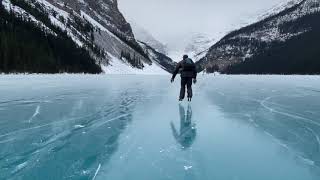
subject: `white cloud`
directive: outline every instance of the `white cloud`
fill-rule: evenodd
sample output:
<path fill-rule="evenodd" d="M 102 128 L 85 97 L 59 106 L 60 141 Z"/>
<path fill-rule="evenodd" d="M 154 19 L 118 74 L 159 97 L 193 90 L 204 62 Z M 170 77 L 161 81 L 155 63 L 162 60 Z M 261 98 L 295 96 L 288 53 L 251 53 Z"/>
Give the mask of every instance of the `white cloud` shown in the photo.
<path fill-rule="evenodd" d="M 266 10 L 277 4 L 289 0 L 209 0 L 119 0 L 120 9 L 127 19 L 135 22 L 153 34 L 159 40 L 172 46 L 175 44 L 182 44 L 189 34 L 193 32 L 205 33 L 215 38 L 218 38 L 230 31 L 241 26 L 241 24 L 248 23 L 260 15 Z"/>

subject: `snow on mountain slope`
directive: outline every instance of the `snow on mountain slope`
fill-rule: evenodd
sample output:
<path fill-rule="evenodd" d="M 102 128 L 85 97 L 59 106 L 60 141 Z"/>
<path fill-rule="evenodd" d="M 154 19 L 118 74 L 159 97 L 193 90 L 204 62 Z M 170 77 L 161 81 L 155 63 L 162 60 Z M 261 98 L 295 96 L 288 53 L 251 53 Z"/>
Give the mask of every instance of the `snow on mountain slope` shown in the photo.
<path fill-rule="evenodd" d="M 191 33 L 187 36 L 185 36 L 184 41 L 176 44 L 175 46 L 169 48 L 168 53 L 169 51 L 168 56 L 174 60 L 176 62 L 178 62 L 182 60 L 183 55 L 187 54 L 188 56 L 196 62 L 206 55 L 206 54 L 211 46 L 215 43 L 215 40 L 210 37 L 211 36 L 203 33 Z"/>
<path fill-rule="evenodd" d="M 152 65 L 147 65 L 142 69 L 138 69 L 130 67 L 130 64 L 126 63 L 126 62 L 119 59 L 111 55 L 110 54 L 111 59 L 108 66 L 103 65 L 102 67 L 103 71 L 107 74 L 135 74 L 154 75 L 165 75 L 169 73 L 155 63 L 151 64 Z"/>
<path fill-rule="evenodd" d="M 289 40 L 295 37 L 300 36 L 308 32 L 313 28 L 309 23 L 302 23 L 299 21 L 301 18 L 312 19 L 311 15 L 320 12 L 320 0 L 301 0 L 299 1 L 294 1 L 288 4 L 284 7 L 282 7 L 283 11 L 270 16 L 258 22 L 235 31 L 231 32 L 210 48 L 205 57 L 198 62 L 199 70 L 205 69 L 208 71 L 212 71 L 217 70 L 222 71 L 226 70 L 229 66 L 243 62 L 247 59 L 261 52 L 267 51 L 269 49 L 276 43 L 285 43 Z"/>
<path fill-rule="evenodd" d="M 86 0 L 80 1 L 58 0 L 37 0 L 42 3 L 47 7 L 49 12 L 54 10 L 60 16 L 64 17 L 67 19 L 73 16 L 78 17 L 88 22 L 96 28 L 96 30 L 94 33 L 95 44 L 109 53 L 116 57 L 120 57 L 121 51 L 125 51 L 132 54 L 136 54 L 142 61 L 148 61 L 141 53 L 136 51 L 134 48 L 139 48 L 133 36 L 131 28 L 117 8 L 117 1 L 112 1 L 102 0 L 96 1 Z M 111 42 L 107 46 L 103 41 L 107 42 Z M 107 61 L 103 61 L 102 64 L 107 64 Z M 59 22 L 59 18 L 57 22 Z"/>
<path fill-rule="evenodd" d="M 125 19 L 121 13 L 118 8 L 118 4 L 117 0 L 45 0 L 60 9 L 63 9 L 68 11 L 72 11 L 78 14 L 82 11 L 89 15 L 93 19 L 94 19 L 105 27 L 110 31 L 118 35 L 123 35 L 130 39 L 134 40 L 132 30 L 129 23 Z M 43 0 L 38 0 L 41 1 Z"/>
<path fill-rule="evenodd" d="M 150 33 L 142 27 L 139 25 L 133 22 L 130 23 L 130 24 L 133 30 L 134 35 L 137 40 L 147 43 L 150 46 L 159 52 L 166 55 L 168 53 L 168 49 L 167 49 L 166 45 L 165 45 L 159 41 Z"/>
<path fill-rule="evenodd" d="M 258 15 L 257 21 L 260 21 L 266 18 L 277 14 L 282 11 L 284 11 L 284 10 L 292 7 L 301 2 L 303 0 L 288 0 L 290 1 L 285 1 L 278 4 L 274 6 L 268 10 L 266 11 L 268 12 L 263 12 L 259 17 Z"/>
<path fill-rule="evenodd" d="M 112 72 L 135 73 L 141 73 L 158 74 L 162 68 L 155 68 L 153 63 L 140 45 L 135 39 L 130 25 L 125 19 L 118 8 L 118 4 L 116 0 L 48 0 L 23 0 L 35 8 L 40 9 L 46 14 L 47 14 L 52 24 L 66 32 L 79 46 L 85 47 L 90 51 L 92 56 L 96 58 L 97 63 L 104 67 L 103 69 L 108 73 Z M 8 11 L 12 9 L 18 14 L 23 14 L 27 19 L 31 19 L 41 26 L 45 26 L 41 21 L 35 18 L 26 11 L 19 7 L 12 6 L 9 0 L 2 0 Z M 123 53 L 135 58 L 134 59 L 122 58 Z M 112 70 L 114 69 L 119 69 L 116 71 Z M 105 56 L 102 59 L 101 55 Z"/>
<path fill-rule="evenodd" d="M 11 1 L 7 0 L 2 0 L 2 4 L 5 8 L 8 11 L 12 11 L 16 14 L 24 18 L 24 20 L 29 20 L 34 23 L 38 25 L 38 26 L 43 28 L 47 30 L 46 31 L 50 33 L 55 34 L 54 32 L 43 23 L 42 22 L 37 20 L 34 16 L 27 12 L 23 9 L 19 7 L 12 4 Z"/>
<path fill-rule="evenodd" d="M 209 38 L 211 36 L 204 34 L 198 33 L 194 35 L 193 35 L 186 47 L 184 51 L 186 55 L 187 54 L 195 61 L 197 61 L 203 57 L 208 51 L 210 47 L 214 44 L 214 40 Z"/>
<path fill-rule="evenodd" d="M 140 41 L 139 43 L 142 48 L 143 46 L 143 48 L 146 53 L 150 58 L 152 62 L 152 65 L 155 64 L 163 69 L 168 72 L 173 73 L 174 70 L 176 66 L 176 63 L 169 57 L 159 52 L 152 47 L 146 43 Z"/>

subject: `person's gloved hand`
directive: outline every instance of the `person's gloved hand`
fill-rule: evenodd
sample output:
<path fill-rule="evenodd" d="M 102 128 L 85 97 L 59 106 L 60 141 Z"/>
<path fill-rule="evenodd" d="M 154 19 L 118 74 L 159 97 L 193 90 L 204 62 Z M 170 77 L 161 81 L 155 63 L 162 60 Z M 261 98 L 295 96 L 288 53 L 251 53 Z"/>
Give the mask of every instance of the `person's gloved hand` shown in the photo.
<path fill-rule="evenodd" d="M 174 78 L 171 78 L 171 83 L 175 82 L 174 81 Z"/>
<path fill-rule="evenodd" d="M 193 83 L 196 84 L 197 83 L 197 79 L 193 79 Z"/>

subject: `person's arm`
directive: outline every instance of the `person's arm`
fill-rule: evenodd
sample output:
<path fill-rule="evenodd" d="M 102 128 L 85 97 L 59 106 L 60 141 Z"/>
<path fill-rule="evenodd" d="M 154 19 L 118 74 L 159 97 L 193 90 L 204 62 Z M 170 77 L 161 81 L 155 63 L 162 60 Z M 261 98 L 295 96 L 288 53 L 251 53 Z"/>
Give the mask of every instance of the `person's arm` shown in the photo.
<path fill-rule="evenodd" d="M 194 64 L 193 73 L 193 82 L 196 83 L 197 81 L 197 70 L 195 65 Z"/>
<path fill-rule="evenodd" d="M 178 141 L 179 141 L 179 135 L 172 121 L 170 124 L 174 138 Z"/>
<path fill-rule="evenodd" d="M 173 73 L 171 80 L 171 82 L 173 82 L 177 74 L 178 74 L 181 67 L 181 63 L 178 63 Z"/>

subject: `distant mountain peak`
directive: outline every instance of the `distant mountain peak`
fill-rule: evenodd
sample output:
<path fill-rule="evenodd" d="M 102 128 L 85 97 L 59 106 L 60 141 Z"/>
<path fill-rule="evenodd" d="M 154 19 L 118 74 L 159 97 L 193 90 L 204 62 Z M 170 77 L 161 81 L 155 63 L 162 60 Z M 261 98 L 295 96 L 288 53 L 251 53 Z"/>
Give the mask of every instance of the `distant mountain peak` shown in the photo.
<path fill-rule="evenodd" d="M 159 52 L 165 54 L 165 56 L 168 52 L 167 46 L 158 40 L 148 31 L 140 25 L 134 22 L 130 22 L 131 26 L 133 30 L 134 35 L 136 39 L 145 43 L 146 43 L 153 48 Z"/>
<path fill-rule="evenodd" d="M 209 37 L 211 36 L 203 33 L 194 33 L 187 44 L 184 50 L 185 54 L 187 54 L 191 57 L 196 61 L 197 61 L 205 55 L 209 49 L 213 44 L 215 40 Z"/>

